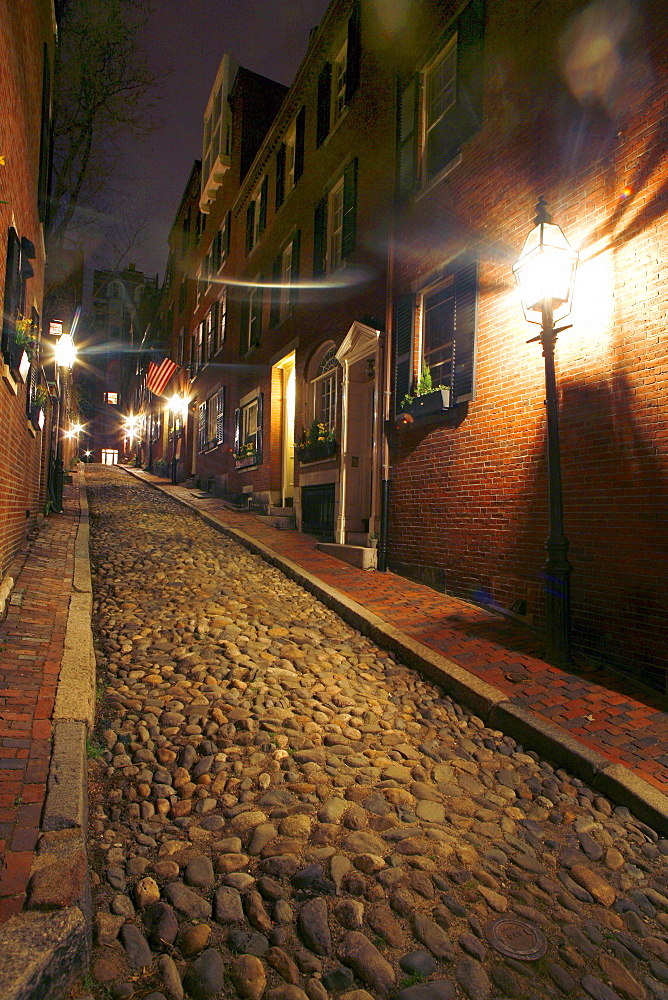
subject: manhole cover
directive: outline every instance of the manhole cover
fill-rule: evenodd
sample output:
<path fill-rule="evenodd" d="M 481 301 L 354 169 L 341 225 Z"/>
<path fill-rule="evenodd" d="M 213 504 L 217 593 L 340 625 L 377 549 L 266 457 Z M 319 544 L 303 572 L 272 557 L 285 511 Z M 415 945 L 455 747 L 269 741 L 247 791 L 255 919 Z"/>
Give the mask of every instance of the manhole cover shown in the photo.
<path fill-rule="evenodd" d="M 486 924 L 485 929 L 486 936 L 493 947 L 504 955 L 517 959 L 527 961 L 535 961 L 543 957 L 547 950 L 547 940 L 541 931 L 533 925 L 516 917 L 509 916 L 499 918 Z"/>

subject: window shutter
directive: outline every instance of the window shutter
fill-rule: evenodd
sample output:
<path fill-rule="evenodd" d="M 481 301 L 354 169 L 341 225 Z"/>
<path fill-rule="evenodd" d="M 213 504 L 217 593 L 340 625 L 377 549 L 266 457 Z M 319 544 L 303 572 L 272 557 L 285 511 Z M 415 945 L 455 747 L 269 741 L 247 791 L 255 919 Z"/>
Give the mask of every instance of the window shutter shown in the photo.
<path fill-rule="evenodd" d="M 329 132 L 330 126 L 331 88 L 331 82 L 332 68 L 330 63 L 326 63 L 323 67 L 318 80 L 317 97 L 316 145 L 317 148 L 323 143 Z"/>
<path fill-rule="evenodd" d="M 262 316 L 262 299 L 263 299 L 261 287 L 258 286 L 256 294 L 253 300 L 252 331 L 253 341 L 249 345 L 250 347 L 260 344 Z"/>
<path fill-rule="evenodd" d="M 260 393 L 257 398 L 257 421 L 256 444 L 256 454 L 257 464 L 262 464 L 263 436 L 263 393 Z"/>
<path fill-rule="evenodd" d="M 198 406 L 198 432 L 199 450 L 200 452 L 204 450 L 206 446 L 206 417 L 207 403 L 205 402 Z"/>
<path fill-rule="evenodd" d="M 395 312 L 394 341 L 395 368 L 394 373 L 394 401 L 395 413 L 400 413 L 404 396 L 410 392 L 413 370 L 412 356 L 414 335 L 414 295 L 408 294 L 398 297 Z"/>
<path fill-rule="evenodd" d="M 45 222 L 48 211 L 48 195 L 51 153 L 51 77 L 48 47 L 46 42 L 43 47 L 43 69 L 41 115 L 38 187 L 38 206 L 39 218 L 41 222 Z"/>
<path fill-rule="evenodd" d="M 453 354 L 452 404 L 469 400 L 474 398 L 474 373 L 476 344 L 478 261 L 464 263 L 455 274 L 455 340 Z"/>
<path fill-rule="evenodd" d="M 398 104 L 397 149 L 397 190 L 400 201 L 407 198 L 414 192 L 416 180 L 417 160 L 418 106 L 420 90 L 419 81 L 419 76 L 415 75 L 411 81 L 400 91 Z"/>
<path fill-rule="evenodd" d="M 266 229 L 267 214 L 268 190 L 268 175 L 265 175 L 261 185 L 260 196 L 259 219 L 258 231 L 261 233 Z"/>
<path fill-rule="evenodd" d="M 212 307 L 212 349 L 211 353 L 214 354 L 218 351 L 221 345 L 220 338 L 220 330 L 219 323 L 220 319 L 219 302 L 215 301 Z"/>
<path fill-rule="evenodd" d="M 465 142 L 480 129 L 482 122 L 483 98 L 483 58 L 485 19 L 485 0 L 472 0 L 461 14 L 458 22 L 457 85 L 457 104 L 460 132 L 460 143 Z"/>
<path fill-rule="evenodd" d="M 247 208 L 246 223 L 246 253 L 249 254 L 253 247 L 255 212 L 255 202 L 251 201 Z"/>
<path fill-rule="evenodd" d="M 270 317 L 270 327 L 275 327 L 280 320 L 280 312 L 281 290 L 280 285 L 282 256 L 280 253 L 274 260 L 272 267 L 272 283 L 271 294 Z"/>
<path fill-rule="evenodd" d="M 224 428 L 225 406 L 225 388 L 223 387 L 218 390 L 216 397 L 216 405 L 217 409 L 216 418 L 216 438 L 218 443 L 224 442 Z"/>
<path fill-rule="evenodd" d="M 12 360 L 9 356 L 14 345 L 15 335 L 15 326 L 17 315 L 21 309 L 22 290 L 21 273 L 21 245 L 14 227 L 10 227 L 8 233 L 3 312 L 2 341 L 1 347 L 10 365 Z"/>
<path fill-rule="evenodd" d="M 244 294 L 241 304 L 240 329 L 240 353 L 243 357 L 247 353 L 249 348 L 248 337 L 249 319 L 250 315 L 248 294 Z"/>
<path fill-rule="evenodd" d="M 37 367 L 33 359 L 30 364 L 29 370 L 26 382 L 26 415 L 31 418 L 32 412 L 32 407 L 34 403 L 35 392 L 37 383 Z"/>
<path fill-rule="evenodd" d="M 296 118 L 294 161 L 294 180 L 295 185 L 303 173 L 304 167 L 305 122 L 306 112 L 306 107 L 302 106 Z"/>
<path fill-rule="evenodd" d="M 297 230 L 293 236 L 291 268 L 291 285 L 289 295 L 289 303 L 291 308 L 295 306 L 298 300 L 299 265 L 300 251 L 300 230 Z"/>
<path fill-rule="evenodd" d="M 361 50 L 361 6 L 359 0 L 356 0 L 353 10 L 348 22 L 347 55 L 346 78 L 346 92 L 345 96 L 346 104 L 349 104 L 359 85 Z"/>
<path fill-rule="evenodd" d="M 280 208 L 284 200 L 285 184 L 286 147 L 285 143 L 282 143 L 276 154 L 276 178 L 275 201 L 275 207 L 277 211 Z"/>
<path fill-rule="evenodd" d="M 224 285 L 219 303 L 219 342 L 221 346 L 224 343 L 226 336 L 227 304 L 227 286 Z"/>
<path fill-rule="evenodd" d="M 313 271 L 314 277 L 325 274 L 326 256 L 327 209 L 327 199 L 323 198 L 316 206 L 315 212 L 314 231 L 314 252 Z"/>
<path fill-rule="evenodd" d="M 357 198 L 357 157 L 349 163 L 344 173 L 343 209 L 342 232 L 342 258 L 346 260 L 355 249 L 356 243 L 356 220 Z"/>
<path fill-rule="evenodd" d="M 231 239 L 231 211 L 228 211 L 225 220 L 225 230 L 222 251 L 224 255 L 224 259 L 227 259 L 230 251 Z"/>
<path fill-rule="evenodd" d="M 295 124 L 295 185 L 304 172 L 304 136 L 306 132 L 306 106 L 302 105 L 297 116 L 297 120 Z"/>
<path fill-rule="evenodd" d="M 234 416 L 234 450 L 235 456 L 239 454 L 241 443 L 241 408 L 236 408 Z"/>

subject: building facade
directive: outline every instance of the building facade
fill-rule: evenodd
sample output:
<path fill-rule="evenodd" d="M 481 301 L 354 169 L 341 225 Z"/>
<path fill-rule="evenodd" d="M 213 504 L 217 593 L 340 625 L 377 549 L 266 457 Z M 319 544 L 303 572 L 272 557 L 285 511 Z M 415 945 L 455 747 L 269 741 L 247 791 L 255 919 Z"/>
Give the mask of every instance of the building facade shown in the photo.
<path fill-rule="evenodd" d="M 665 692 L 668 592 L 665 571 L 666 432 L 663 259 L 666 234 L 661 117 L 666 93 L 667 12 L 631 3 L 549 2 L 540 6 L 424 0 L 387 9 L 368 0 L 332 0 L 287 94 L 274 90 L 275 107 L 259 110 L 252 73 L 220 71 L 231 87 L 224 143 L 211 153 L 213 125 L 203 138 L 209 178 L 202 177 L 203 228 L 193 257 L 194 303 L 172 342 L 172 355 L 182 360 L 178 384 L 192 421 L 182 473 L 236 503 L 317 535 L 339 555 L 373 567 L 377 540 L 381 568 L 389 568 L 542 629 L 545 623 L 545 542 L 548 532 L 545 385 L 541 348 L 522 313 L 512 272 L 542 196 L 580 257 L 569 328 L 559 332 L 556 349 L 565 527 L 570 542 L 573 642 L 577 654 L 612 663 Z M 222 105 L 213 92 L 206 115 L 213 121 Z"/>
<path fill-rule="evenodd" d="M 3 428 L 3 445 L 0 449 L 0 575 L 4 575 L 18 550 L 43 517 L 48 495 L 49 446 L 54 409 L 42 362 L 50 360 L 46 337 L 42 341 L 45 257 L 44 227 L 46 219 L 49 175 L 53 75 L 56 33 L 55 14 L 51 0 L 37 0 L 26 8 L 4 4 L 0 12 L 0 104 L 4 110 L 0 138 L 0 300 L 3 304 L 2 333 L 0 348 L 0 416 Z M 54 399 L 58 389 L 53 382 Z"/>

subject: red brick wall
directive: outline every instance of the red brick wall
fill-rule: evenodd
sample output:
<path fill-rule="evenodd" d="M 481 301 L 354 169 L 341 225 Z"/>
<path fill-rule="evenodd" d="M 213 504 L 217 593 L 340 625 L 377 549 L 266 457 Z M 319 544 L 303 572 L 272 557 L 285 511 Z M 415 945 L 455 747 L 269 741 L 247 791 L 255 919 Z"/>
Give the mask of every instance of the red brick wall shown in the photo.
<path fill-rule="evenodd" d="M 571 546 L 574 639 L 579 649 L 615 662 L 654 685 L 665 688 L 667 673 L 666 499 L 668 494 L 665 339 L 668 232 L 664 134 L 668 25 L 665 8 L 653 9 L 651 33 L 639 23 L 620 56 L 620 73 L 598 103 L 583 104 L 563 80 L 559 38 L 574 48 L 574 35 L 566 36 L 567 18 L 582 9 L 582 4 L 553 5 L 555 18 L 541 5 L 542 33 L 520 3 L 488 4 L 484 126 L 463 149 L 461 163 L 400 215 L 396 293 L 418 288 L 432 270 L 465 248 L 479 253 L 480 271 L 476 398 L 444 423 L 397 432 L 392 475 L 391 556 L 397 562 L 441 568 L 449 592 L 476 599 L 487 597 L 505 608 L 523 598 L 535 622 L 543 622 L 543 545 L 548 533 L 543 364 L 539 345 L 524 342 L 539 331 L 524 322 L 510 270 L 530 229 L 536 197 L 544 195 L 569 240 L 582 253 L 571 328 L 557 342 L 565 527 Z M 437 21 L 426 19 L 423 38 L 435 37 Z"/>
<path fill-rule="evenodd" d="M 26 284 L 26 314 L 34 307 L 41 318 L 44 275 L 44 244 L 37 203 L 40 141 L 43 47 L 46 42 L 53 59 L 53 31 L 50 2 L 38 0 L 30 5 L 4 4 L 0 7 L 0 106 L 3 110 L 0 131 L 0 153 L 4 158 L 4 165 L 0 165 L 0 302 L 4 301 L 4 290 L 8 228 L 13 225 L 19 237 L 27 237 L 35 245 L 34 275 Z M 45 497 L 45 442 L 48 428 L 33 435 L 26 414 L 26 388 L 19 383 L 15 394 L 10 383 L 0 377 L 0 424 L 3 430 L 0 452 L 0 576 L 5 572 L 30 530 L 42 516 Z"/>

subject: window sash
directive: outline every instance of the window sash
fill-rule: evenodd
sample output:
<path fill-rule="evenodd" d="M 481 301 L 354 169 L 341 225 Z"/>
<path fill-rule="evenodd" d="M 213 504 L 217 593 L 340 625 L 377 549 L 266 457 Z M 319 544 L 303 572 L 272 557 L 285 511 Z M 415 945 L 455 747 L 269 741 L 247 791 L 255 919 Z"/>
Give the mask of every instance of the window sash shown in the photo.
<path fill-rule="evenodd" d="M 343 219 L 343 179 L 341 179 L 330 192 L 328 217 L 330 222 L 329 243 L 328 250 L 329 264 L 328 270 L 332 271 L 339 267 L 342 261 Z"/>

